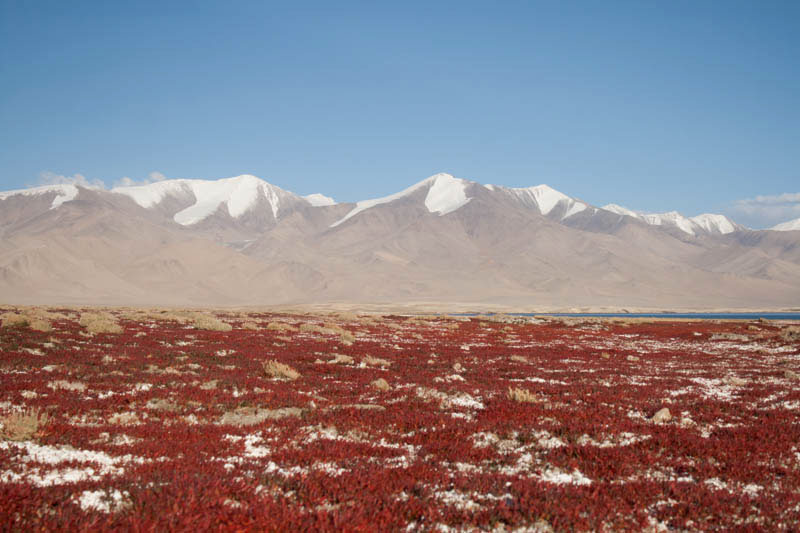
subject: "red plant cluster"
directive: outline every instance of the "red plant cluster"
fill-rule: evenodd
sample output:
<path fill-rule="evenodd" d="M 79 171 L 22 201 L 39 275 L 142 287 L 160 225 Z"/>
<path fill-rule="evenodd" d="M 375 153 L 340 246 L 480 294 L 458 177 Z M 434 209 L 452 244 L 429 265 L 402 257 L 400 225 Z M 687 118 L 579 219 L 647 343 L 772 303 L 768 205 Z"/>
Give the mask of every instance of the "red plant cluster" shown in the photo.
<path fill-rule="evenodd" d="M 88 335 L 78 323 L 76 313 L 65 309 L 50 333 L 15 327 L 0 328 L 0 418 L 32 407 L 50 416 L 33 440 L 0 441 L 0 530 L 353 530 L 357 531 L 546 528 L 577 531 L 663 529 L 794 530 L 800 519 L 800 346 L 775 323 L 661 321 L 637 324 L 592 321 L 524 320 L 514 323 L 482 319 L 379 317 L 371 320 L 288 314 L 217 315 L 234 326 L 230 332 L 204 331 L 167 319 L 131 319 L 118 312 L 124 333 Z M 334 329 L 311 331 L 266 328 L 268 323 L 335 325 L 355 335 L 355 342 L 344 342 Z M 301 374 L 296 380 L 272 378 L 262 366 L 271 359 L 289 365 Z M 530 392 L 526 402 L 513 398 L 508 389 Z M 650 420 L 665 407 L 672 419 Z M 387 381 L 389 391 L 372 385 L 379 377 Z"/>

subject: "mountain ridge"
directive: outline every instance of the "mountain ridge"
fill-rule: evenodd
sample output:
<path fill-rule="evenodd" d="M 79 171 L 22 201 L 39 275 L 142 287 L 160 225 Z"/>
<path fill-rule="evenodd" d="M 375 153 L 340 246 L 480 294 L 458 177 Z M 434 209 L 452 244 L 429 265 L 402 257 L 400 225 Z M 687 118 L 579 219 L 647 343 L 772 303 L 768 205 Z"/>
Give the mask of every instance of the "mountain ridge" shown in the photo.
<path fill-rule="evenodd" d="M 445 214 L 461 207 L 469 201 L 464 192 L 465 185 L 479 185 L 493 192 L 500 192 L 516 198 L 520 203 L 537 208 L 544 216 L 560 205 L 565 207 L 561 213 L 562 220 L 588 209 L 594 210 L 603 209 L 619 215 L 630 216 L 652 225 L 675 227 L 692 236 L 698 231 L 726 234 L 745 228 L 723 215 L 706 213 L 689 218 L 675 211 L 660 213 L 648 213 L 632 210 L 613 203 L 597 207 L 543 184 L 527 187 L 509 187 L 491 184 L 483 185 L 477 182 L 455 177 L 446 173 L 438 173 L 418 182 L 403 190 L 383 197 L 357 201 L 353 210 L 335 224 L 337 225 L 371 207 L 400 199 L 425 186 L 437 187 L 438 196 L 426 197 L 426 205 L 437 200 L 441 204 L 433 210 Z M 301 196 L 281 188 L 253 175 L 244 174 L 239 176 L 210 180 L 179 178 L 138 185 L 117 186 L 108 190 L 113 193 L 127 195 L 144 208 L 154 208 L 170 197 L 195 196 L 195 203 L 174 214 L 176 223 L 187 225 L 199 223 L 224 205 L 233 218 L 244 215 L 256 202 L 259 191 L 267 200 L 274 218 L 278 218 L 281 202 L 289 198 L 296 202 L 304 202 L 313 207 L 326 207 L 338 204 L 333 198 L 317 193 Z M 82 186 L 74 184 L 57 184 L 0 192 L 0 200 L 16 195 L 29 195 L 55 192 L 59 195 L 53 201 L 53 208 L 73 200 Z M 792 221 L 768 229 L 781 229 Z"/>
<path fill-rule="evenodd" d="M 738 226 L 731 233 L 704 229 L 699 218 L 690 235 L 675 225 L 656 223 L 600 208 L 544 185 L 518 189 L 484 184 L 438 173 L 390 196 L 353 203 L 337 203 L 327 199 L 302 197 L 249 175 L 202 183 L 191 180 L 160 181 L 137 189 L 108 190 L 62 185 L 0 194 L 0 301 L 11 303 L 87 303 L 193 305 L 253 305 L 334 302 L 472 302 L 480 305 L 599 306 L 720 308 L 792 306 L 800 299 L 800 236 L 794 231 L 754 231 Z"/>

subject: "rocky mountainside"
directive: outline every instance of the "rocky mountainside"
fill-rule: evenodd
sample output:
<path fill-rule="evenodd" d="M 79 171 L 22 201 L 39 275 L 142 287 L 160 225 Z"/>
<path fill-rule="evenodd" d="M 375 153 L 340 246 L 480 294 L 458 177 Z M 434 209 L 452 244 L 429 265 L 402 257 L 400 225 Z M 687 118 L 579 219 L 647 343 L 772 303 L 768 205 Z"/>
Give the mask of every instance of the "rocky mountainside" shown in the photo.
<path fill-rule="evenodd" d="M 62 184 L 0 193 L 0 303 L 92 303 L 154 305 L 220 305 L 337 302 L 372 303 L 462 303 L 527 307 L 617 306 L 714 308 L 796 306 L 800 299 L 800 231 L 751 231 L 720 215 L 641 214 L 615 205 L 599 208 L 543 185 L 525 188 L 485 185 L 439 173 L 389 197 L 341 204 L 321 195 L 299 196 L 249 175 L 217 180 L 170 180 L 139 186 L 102 190 Z"/>

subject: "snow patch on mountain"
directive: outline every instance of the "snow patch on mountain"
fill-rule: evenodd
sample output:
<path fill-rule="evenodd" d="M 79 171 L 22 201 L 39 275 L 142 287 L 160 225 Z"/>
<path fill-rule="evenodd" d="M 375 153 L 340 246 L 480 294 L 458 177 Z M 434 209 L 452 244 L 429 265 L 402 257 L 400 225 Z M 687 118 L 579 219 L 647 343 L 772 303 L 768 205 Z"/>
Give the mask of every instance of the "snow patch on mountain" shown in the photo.
<path fill-rule="evenodd" d="M 447 174 L 440 174 L 435 177 L 429 190 L 425 200 L 425 204 L 430 213 L 437 213 L 441 216 L 454 211 L 465 205 L 470 201 L 465 192 L 467 182 Z"/>
<path fill-rule="evenodd" d="M 338 203 L 332 198 L 318 193 L 313 193 L 302 197 L 313 206 L 317 207 L 322 206 L 328 206 L 335 205 Z"/>
<path fill-rule="evenodd" d="M 524 205 L 528 207 L 535 207 L 543 215 L 547 215 L 560 205 L 564 206 L 564 212 L 561 216 L 562 220 L 574 215 L 587 209 L 588 205 L 565 194 L 545 184 L 524 188 L 510 188 L 493 185 L 487 185 L 486 188 L 492 191 L 504 191 L 518 200 Z"/>
<path fill-rule="evenodd" d="M 54 184 L 24 189 L 0 192 L 0 200 L 5 200 L 13 196 L 30 196 L 55 193 L 56 195 L 51 204 L 50 209 L 54 209 L 67 202 L 74 200 L 77 196 L 79 192 L 78 187 L 73 184 Z"/>
<path fill-rule="evenodd" d="M 734 232 L 736 229 L 735 225 L 725 216 L 717 214 L 702 214 L 691 218 L 690 220 L 708 232 L 712 233 L 716 231 L 722 234 L 726 234 Z"/>
<path fill-rule="evenodd" d="M 640 215 L 634 211 L 626 208 L 622 206 L 611 203 L 613 204 L 608 204 L 602 207 L 602 209 L 612 212 L 616 214 L 630 216 L 636 218 L 640 218 Z"/>
<path fill-rule="evenodd" d="M 723 215 L 713 214 L 703 214 L 688 218 L 676 211 L 672 211 L 664 213 L 647 213 L 634 211 L 616 204 L 609 204 L 601 208 L 619 215 L 630 216 L 651 225 L 660 226 L 673 226 L 686 233 L 695 236 L 698 232 L 726 234 L 736 231 L 737 227 L 732 221 Z"/>
<path fill-rule="evenodd" d="M 380 198 L 362 201 L 358 202 L 355 207 L 341 219 L 333 223 L 330 227 L 336 227 L 359 213 L 376 206 L 389 203 L 404 198 L 425 187 L 429 187 L 425 201 L 425 205 L 429 212 L 437 213 L 441 216 L 454 211 L 469 202 L 470 198 L 466 197 L 465 189 L 468 182 L 445 173 L 441 173 L 430 177 L 407 188 L 397 193 Z"/>
<path fill-rule="evenodd" d="M 221 205 L 225 205 L 230 216 L 234 218 L 240 217 L 252 208 L 261 196 L 265 197 L 270 207 L 273 215 L 276 219 L 283 200 L 295 195 L 252 175 L 243 175 L 235 177 L 217 180 L 182 179 L 163 181 L 145 185 L 113 188 L 112 192 L 127 195 L 143 207 L 149 208 L 159 204 L 169 195 L 184 193 L 191 193 L 195 199 L 195 203 L 174 215 L 175 222 L 182 225 L 190 225 L 200 222 L 218 210 Z"/>
<path fill-rule="evenodd" d="M 183 192 L 188 193 L 192 191 L 191 187 L 185 182 L 192 181 L 179 179 L 177 180 L 167 180 L 144 185 L 130 186 L 122 186 L 113 188 L 111 192 L 122 194 L 131 198 L 140 206 L 146 208 L 151 208 L 159 204 L 169 195 L 175 195 Z"/>
<path fill-rule="evenodd" d="M 779 231 L 800 231 L 800 218 L 792 220 L 778 224 L 769 229 Z"/>

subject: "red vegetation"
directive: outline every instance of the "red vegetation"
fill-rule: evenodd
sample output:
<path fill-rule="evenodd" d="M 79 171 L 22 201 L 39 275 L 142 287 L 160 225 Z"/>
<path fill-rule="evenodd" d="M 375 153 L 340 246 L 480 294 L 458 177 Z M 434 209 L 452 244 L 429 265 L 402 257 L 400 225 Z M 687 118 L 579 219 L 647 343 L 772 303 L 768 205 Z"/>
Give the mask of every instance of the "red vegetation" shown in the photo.
<path fill-rule="evenodd" d="M 800 344 L 781 336 L 781 325 L 769 323 L 659 322 L 628 325 L 609 322 L 564 323 L 553 320 L 513 324 L 475 319 L 414 319 L 392 316 L 370 321 L 289 315 L 217 315 L 234 326 L 231 332 L 203 331 L 165 319 L 120 320 L 124 333 L 87 335 L 71 310 L 61 310 L 68 318 L 55 321 L 51 333 L 16 327 L 0 328 L 0 417 L 34 407 L 50 416 L 33 441 L 0 441 L 0 530 L 297 530 L 487 529 L 526 526 L 578 531 L 659 529 L 792 530 L 800 523 L 800 383 L 792 373 L 800 371 Z M 342 343 L 338 333 L 267 330 L 267 321 L 292 324 L 333 322 L 356 336 L 352 345 Z M 271 379 L 262 368 L 268 359 L 287 364 L 301 374 L 297 380 Z M 509 388 L 529 390 L 535 401 L 517 402 L 508 396 Z M 253 425 L 235 425 L 236 415 L 266 414 Z M 673 419 L 657 424 L 649 419 L 666 406 Z M 361 364 L 367 355 L 387 360 L 390 366 Z M 353 364 L 331 363 L 336 353 L 353 357 Z M 383 377 L 391 388 L 383 392 L 370 384 Z M 243 322 L 260 322 L 261 329 L 242 329 Z"/>

